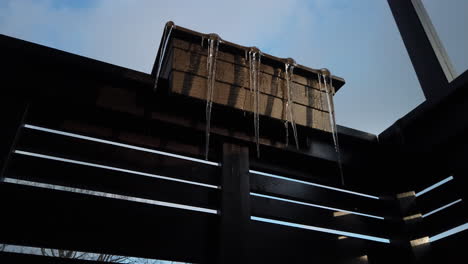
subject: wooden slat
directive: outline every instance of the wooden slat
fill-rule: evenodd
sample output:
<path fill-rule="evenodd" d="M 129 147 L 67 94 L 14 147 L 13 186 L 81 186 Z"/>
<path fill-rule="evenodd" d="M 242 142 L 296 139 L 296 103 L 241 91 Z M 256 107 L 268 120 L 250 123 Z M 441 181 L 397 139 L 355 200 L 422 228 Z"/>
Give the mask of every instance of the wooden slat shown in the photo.
<path fill-rule="evenodd" d="M 430 254 L 428 254 L 427 263 L 461 263 L 465 262 L 464 259 L 466 260 L 466 247 L 468 244 L 468 232 L 464 231 L 456 234 L 431 243 L 430 246 Z"/>
<path fill-rule="evenodd" d="M 325 87 L 323 86 L 321 90 L 317 80 L 305 79 L 305 85 L 295 82 L 291 82 L 292 96 L 292 100 L 300 104 L 305 105 L 322 110 L 328 111 Z M 172 51 L 172 69 L 175 70 L 203 77 L 208 76 L 206 64 L 207 56 L 196 53 L 183 50 L 175 47 Z M 216 80 L 222 82 L 233 85 L 233 89 L 250 89 L 249 70 L 248 65 L 234 63 L 218 60 L 217 63 Z M 259 79 L 259 92 L 276 97 L 281 99 L 286 98 L 286 83 L 283 74 L 279 75 L 280 69 L 275 69 L 273 75 L 260 70 Z M 260 68 L 267 67 L 263 63 Z M 240 60 L 240 57 L 236 57 L 236 60 Z"/>
<path fill-rule="evenodd" d="M 50 133 L 31 129 L 24 129 L 17 145 L 17 149 L 42 154 L 104 165 L 125 169 L 154 174 L 167 176 L 187 180 L 210 184 L 219 185 L 220 173 L 219 167 L 162 155 L 100 143 Z"/>
<path fill-rule="evenodd" d="M 463 201 L 453 205 L 445 209 L 423 218 L 421 222 L 416 224 L 413 229 L 409 235 L 413 238 L 419 238 L 427 236 L 431 237 L 438 234 L 465 223 L 468 221 L 468 218 L 466 210 L 466 206 Z"/>
<path fill-rule="evenodd" d="M 184 121 L 190 123 L 185 128 L 176 123 L 156 118 L 162 115 L 159 111 L 152 113 L 155 117 L 151 119 L 143 114 L 137 115 L 128 112 L 107 107 L 106 108 L 93 105 L 77 104 L 65 101 L 61 102 L 52 99 L 49 101 L 38 102 L 32 106 L 25 123 L 60 130 L 108 140 L 120 142 L 141 147 L 151 148 L 197 158 L 204 159 L 204 147 L 200 143 L 204 142 L 204 131 L 195 130 L 190 124 L 194 122 L 189 118 L 183 118 Z M 210 155 L 210 161 L 217 157 L 217 155 Z M 115 96 L 111 91 L 107 96 L 112 97 Z M 199 116 L 204 116 L 204 112 L 200 111 Z M 197 112 L 191 112 L 197 117 Z"/>
<path fill-rule="evenodd" d="M 203 145 L 205 128 L 204 121 L 204 113 L 205 107 L 202 101 L 174 96 L 162 97 L 155 101 L 147 102 L 148 109 L 144 110 L 143 103 L 145 96 L 142 94 L 135 96 L 131 94 L 123 97 L 120 92 L 112 93 L 117 87 L 108 88 L 105 93 L 107 98 L 131 98 L 128 103 L 145 111 L 145 115 L 137 115 L 117 110 L 111 111 L 112 100 L 107 103 L 105 109 L 102 105 L 97 109 L 87 105 L 72 104 L 73 102 L 52 100 L 44 102 L 45 106 L 50 108 L 45 111 L 36 109 L 32 111 L 34 123 L 50 125 L 54 127 L 65 127 L 72 123 L 75 123 L 74 130 L 79 130 L 88 134 L 103 134 L 107 137 L 118 138 L 123 141 L 138 141 L 138 145 L 152 145 L 162 149 L 167 148 L 173 151 L 190 153 L 203 159 L 204 149 Z M 213 109 L 213 117 L 212 122 L 213 134 L 249 141 L 254 141 L 251 119 L 240 111 L 235 111 L 215 105 Z M 261 116 L 261 145 L 269 145 L 284 149 L 284 124 Z M 305 139 L 306 135 L 312 137 L 316 136 L 325 141 L 322 145 L 328 145 L 331 140 L 331 135 L 327 134 L 325 139 L 317 135 L 320 131 L 298 126 L 299 136 L 302 150 L 308 142 L 313 142 L 315 138 L 306 143 Z M 317 156 L 336 156 L 332 146 L 326 146 L 331 149 L 324 152 L 322 147 L 318 146 L 310 149 L 307 154 Z M 138 131 L 137 136 L 134 132 L 127 138 L 127 131 Z M 115 100 L 114 105 L 118 106 L 121 100 Z M 128 107 L 126 105 L 122 107 L 113 107 L 121 109 Z M 211 154 L 210 158 L 220 157 Z M 189 141 L 191 145 L 183 144 Z M 80 121 L 80 125 L 73 121 Z M 152 112 L 153 107 L 158 108 Z M 180 127 L 181 122 L 185 128 Z M 173 115 L 167 115 L 169 111 Z M 221 114 L 224 118 L 218 118 Z"/>
<path fill-rule="evenodd" d="M 421 229 L 421 233 L 426 234 L 429 236 L 433 236 L 465 223 L 468 221 L 468 217 L 467 212 L 465 201 L 461 201 L 463 202 L 458 203 L 438 212 L 424 218 L 422 222 Z"/>
<path fill-rule="evenodd" d="M 175 38 L 171 40 L 172 47 L 182 50 L 188 51 L 202 56 L 206 56 L 207 52 L 207 47 L 202 48 L 198 43 L 194 43 Z M 241 56 L 231 53 L 220 50 L 218 53 L 218 61 L 221 61 L 245 67 L 248 66 L 248 62 L 245 58 L 245 56 Z M 260 68 L 261 72 L 274 76 L 277 76 L 281 78 L 285 77 L 277 70 L 279 69 L 267 64 L 262 63 Z M 296 73 L 293 77 L 293 81 L 298 84 L 313 87 L 318 90 L 318 86 L 311 86 L 311 79 Z M 201 59 L 202 64 L 205 65 L 206 60 Z M 284 73 L 284 66 L 280 70 Z M 316 76 L 313 77 L 316 79 Z"/>
<path fill-rule="evenodd" d="M 173 71 L 171 76 L 172 88 L 174 92 L 183 94 L 200 99 L 206 100 L 206 96 L 207 78 L 196 76 L 177 71 Z M 215 103 L 232 106 L 239 109 L 243 109 L 251 112 L 253 104 L 251 101 L 250 91 L 246 89 L 232 89 L 230 84 L 220 82 L 216 82 L 216 91 L 224 91 L 222 92 L 215 92 L 213 100 Z M 293 104 L 293 109 L 295 122 L 300 125 L 312 127 L 323 130 L 330 131 L 329 113 L 297 104 Z M 286 119 L 285 105 L 284 101 L 278 98 L 262 94 L 260 95 L 259 114 L 282 120 Z M 187 77 L 191 80 L 186 81 Z M 185 86 L 187 88 L 184 92 Z"/>
<path fill-rule="evenodd" d="M 9 201 L 1 205 L 2 216 L 0 220 L 0 224 L 4 227 L 0 235 L 0 243 L 17 244 L 34 247 L 57 248 L 88 252 L 99 252 L 108 254 L 190 262 L 207 262 L 213 255 L 213 250 L 216 246 L 217 240 L 216 230 L 218 225 L 218 216 L 204 213 L 140 203 L 39 188 L 6 183 L 1 183 L 0 188 L 0 197 L 2 201 Z"/>
<path fill-rule="evenodd" d="M 250 239 L 249 243 L 250 251 L 250 263 L 346 263 L 362 256 L 366 255 L 366 248 L 371 242 L 352 238 L 338 239 L 338 236 L 324 233 L 268 223 L 251 221 L 250 228 Z"/>
<path fill-rule="evenodd" d="M 419 210 L 423 215 L 431 211 L 439 208 L 457 200 L 461 198 L 462 194 L 460 187 L 462 187 L 457 184 L 456 180 L 452 180 L 416 198 L 416 205 Z"/>
<path fill-rule="evenodd" d="M 215 189 L 184 183 L 121 172 L 105 169 L 74 164 L 17 154 L 15 154 L 12 158 L 6 172 L 6 177 L 71 187 L 104 192 L 154 200 L 176 203 L 214 209 L 219 209 L 219 194 L 218 189 Z M 159 165 L 164 166 L 164 162 Z"/>
<path fill-rule="evenodd" d="M 375 236 L 382 238 L 389 238 L 394 231 L 391 225 L 384 220 L 371 218 L 352 214 L 342 214 L 329 210 L 281 201 L 263 197 L 251 196 L 251 201 L 252 215 L 267 218 L 276 219 L 284 221 L 302 224 L 356 233 L 364 235 Z"/>
<path fill-rule="evenodd" d="M 8 162 L 12 148 L 14 147 L 15 141 L 17 137 L 17 134 L 23 121 L 27 108 L 27 104 L 26 99 L 23 99 L 7 96 L 1 93 L 0 98 L 0 118 L 2 121 L 2 129 L 0 129 L 0 181 L 3 176 L 3 169 Z"/>
<path fill-rule="evenodd" d="M 386 205 L 383 201 L 354 195 L 305 184 L 256 174 L 251 174 L 251 191 L 254 192 L 294 200 L 342 209 L 377 216 L 384 216 L 386 212 Z"/>
<path fill-rule="evenodd" d="M 173 123 L 189 129 L 186 130 L 185 139 L 190 138 L 195 135 L 194 131 L 205 133 L 206 128 L 204 115 L 206 108 L 206 102 L 194 99 L 174 93 L 169 97 L 164 98 L 155 104 L 159 109 L 151 113 L 151 119 L 155 122 L 164 122 Z M 246 133 L 252 126 L 251 118 L 240 111 L 232 111 L 232 108 L 215 104 L 212 111 L 214 117 L 211 121 L 211 135 L 219 135 L 236 138 L 249 141 L 254 141 L 253 133 Z M 133 99 L 135 96 L 131 91 L 122 91 L 124 88 L 112 87 L 102 87 L 97 103 L 99 107 L 105 109 L 110 109 L 115 112 L 132 114 L 144 110 L 136 105 Z M 263 130 L 266 126 L 264 116 L 259 116 L 262 124 L 262 131 L 260 138 L 260 144 L 272 144 L 272 137 L 279 137 L 284 130 L 284 125 L 275 121 L 276 125 L 283 129 L 278 131 L 268 130 Z M 200 146 L 205 138 L 201 138 L 195 143 L 199 144 L 198 148 L 204 151 Z M 114 100 L 116 94 L 125 94 L 125 96 L 119 96 L 120 100 Z M 181 127 L 174 128 L 173 133 L 182 131 Z M 225 118 L 215 118 L 222 113 Z M 184 113 L 181 115 L 174 114 L 175 111 Z M 268 123 L 272 124 L 273 119 L 267 119 Z M 159 126 L 157 131 L 162 131 L 162 127 Z M 204 93 L 197 93 L 201 98 Z M 307 116 L 312 121 L 312 115 Z M 168 110 L 173 112 L 168 115 Z M 191 112 L 186 110 L 191 108 Z M 224 125 L 219 125 L 220 121 Z M 184 147 L 181 149 L 186 149 L 189 147 Z M 282 141 L 279 144 L 284 145 Z M 156 141 L 153 139 L 148 141 Z M 249 107 L 252 104 L 248 103 Z M 129 126 L 124 129 L 129 129 Z"/>

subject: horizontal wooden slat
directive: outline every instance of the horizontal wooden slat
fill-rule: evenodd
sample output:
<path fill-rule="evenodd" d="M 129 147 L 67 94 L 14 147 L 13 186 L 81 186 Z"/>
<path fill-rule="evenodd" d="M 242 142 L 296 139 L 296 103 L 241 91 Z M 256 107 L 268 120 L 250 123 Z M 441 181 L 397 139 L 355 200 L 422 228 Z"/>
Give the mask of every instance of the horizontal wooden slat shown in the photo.
<path fill-rule="evenodd" d="M 366 247 L 374 243 L 362 240 L 350 238 L 338 239 L 338 236 L 319 232 L 300 229 L 297 228 L 255 221 L 251 221 L 250 226 L 250 238 L 248 244 L 250 251 L 250 263 L 346 263 L 357 259 L 362 256 L 366 255 Z"/>
<path fill-rule="evenodd" d="M 173 38 L 171 42 L 171 47 L 187 51 L 201 55 L 207 55 L 207 46 L 203 47 L 198 43 L 194 43 L 175 38 Z M 236 64 L 240 66 L 248 66 L 248 61 L 244 56 L 220 50 L 218 52 L 218 60 L 229 63 Z M 261 68 L 261 72 L 274 76 L 284 78 L 284 75 L 280 75 L 279 68 L 284 73 L 284 65 L 279 64 L 281 68 L 274 67 L 268 64 L 262 63 Z M 315 72 L 307 72 L 309 78 L 299 74 L 294 74 L 293 81 L 301 85 L 310 85 L 310 81 L 313 77 L 313 79 L 317 79 L 317 76 Z M 338 81 L 341 85 L 342 80 L 337 80 L 335 76 L 335 85 Z M 313 76 L 311 79 L 310 76 Z"/>
<path fill-rule="evenodd" d="M 383 216 L 387 213 L 386 205 L 383 201 L 340 192 L 323 188 L 296 182 L 251 173 L 250 180 L 252 192 L 275 196 L 305 202 L 347 210 L 377 216 Z"/>
<path fill-rule="evenodd" d="M 423 214 L 429 213 L 429 212 L 439 208 L 448 204 L 461 198 L 462 194 L 460 187 L 454 179 L 416 198 L 416 205 L 419 211 Z"/>
<path fill-rule="evenodd" d="M 66 136 L 54 134 L 33 129 L 26 128 L 22 130 L 22 135 L 17 144 L 16 149 L 26 151 L 75 160 L 93 163 L 142 172 L 155 174 L 187 180 L 216 185 L 219 185 L 219 167 L 187 160 L 151 153 L 139 150 L 132 149 Z"/>
<path fill-rule="evenodd" d="M 152 147 L 177 153 L 189 155 L 204 159 L 205 105 L 198 100 L 191 100 L 184 96 L 171 96 L 163 98 L 155 104 L 151 103 L 157 110 L 148 110 L 148 116 L 128 113 L 113 109 L 76 104 L 67 104 L 63 102 L 47 101 L 39 105 L 33 105 L 29 113 L 28 123 L 65 130 L 146 147 Z M 266 157 L 270 151 L 276 152 L 267 159 L 274 158 L 284 160 L 283 155 L 304 156 L 300 159 L 315 157 L 332 161 L 336 160 L 336 154 L 333 148 L 331 134 L 309 128 L 298 126 L 298 133 L 301 150 L 296 152 L 291 135 L 289 148 L 285 146 L 285 133 L 284 124 L 262 116 L 260 139 L 262 145 L 272 146 L 268 151 L 263 150 L 261 157 Z M 218 152 L 220 148 L 216 141 L 220 136 L 250 142 L 254 141 L 252 120 L 243 115 L 241 111 L 229 111 L 218 105 L 213 107 L 212 132 L 212 139 L 210 143 L 210 160 L 215 160 L 220 157 Z M 364 142 L 366 151 L 354 152 L 352 157 L 358 157 L 360 162 L 366 161 L 368 144 Z M 339 175 L 335 178 L 320 175 L 325 181 L 338 182 Z M 340 145 L 345 146 L 349 138 L 341 137 Z M 105 98 L 113 98 L 113 89 L 109 89 Z M 329 163 L 333 168 L 327 171 L 338 172 L 336 164 Z M 346 163 L 348 159 L 344 156 L 342 161 Z M 109 101 L 106 105 L 113 105 Z M 55 111 L 58 107 L 62 111 Z M 311 149 L 304 149 L 310 145 Z M 220 114 L 224 118 L 219 118 Z M 132 104 L 132 101 L 126 103 Z M 185 109 L 194 109 L 189 111 Z M 114 105 L 118 105 L 117 101 Z"/>
<path fill-rule="evenodd" d="M 216 94 L 214 100 L 221 104 L 215 104 L 212 110 L 213 118 L 211 122 L 211 134 L 237 138 L 244 140 L 254 141 L 251 118 L 241 111 L 226 106 L 223 104 L 235 104 L 241 109 L 245 102 L 236 98 L 235 103 L 230 101 L 231 96 L 218 98 Z M 187 133 L 193 134 L 194 130 L 198 132 L 204 133 L 206 128 L 204 113 L 206 109 L 206 102 L 199 100 L 193 100 L 192 98 L 174 93 L 162 102 L 158 103 L 159 110 L 166 110 L 182 112 L 182 115 L 178 115 L 163 113 L 159 111 L 152 112 L 151 117 L 154 120 L 173 123 L 191 128 Z M 114 87 L 103 87 L 97 102 L 99 107 L 112 110 L 120 113 L 125 113 L 138 115 L 138 111 L 144 111 L 133 102 L 134 93 Z M 279 147 L 285 147 L 283 132 L 284 133 L 284 123 L 278 123 L 275 119 L 265 115 L 261 115 L 260 120 L 262 131 L 260 135 L 260 144 L 273 144 Z M 310 108 L 300 107 L 299 112 L 304 117 L 304 121 L 308 122 L 317 126 L 324 126 L 325 130 L 329 130 L 330 126 L 329 122 L 324 121 L 327 117 L 328 113 L 316 110 Z M 261 104 L 265 113 L 273 113 L 273 104 L 279 105 L 284 103 L 277 99 L 273 102 L 268 102 L 271 97 L 266 100 L 268 105 Z M 199 90 L 186 91 L 193 96 L 202 99 L 206 99 L 206 94 Z M 247 95 L 245 104 L 247 112 L 251 110 L 251 97 Z M 309 129 L 311 128 L 297 126 L 299 139 L 303 138 L 306 135 L 300 129 Z M 245 92 L 250 94 L 250 91 L 244 89 L 241 97 L 245 97 Z M 282 115 L 281 111 L 274 111 L 278 118 Z M 276 129 L 263 129 L 269 127 L 274 123 Z M 222 88 L 228 89 L 228 84 L 221 84 Z M 202 144 L 204 139 L 199 139 L 198 144 Z M 221 114 L 225 118 L 215 118 Z M 280 138 L 280 141 L 272 140 L 272 138 Z M 191 138 L 192 136 L 186 135 L 187 138 Z M 183 84 L 183 80 L 177 80 Z M 192 109 L 190 112 L 185 109 Z M 293 140 L 291 135 L 290 143 Z M 306 143 L 301 143 L 302 147 Z M 232 96 L 233 99 L 238 96 Z M 113 96 L 117 94 L 120 96 Z"/>
<path fill-rule="evenodd" d="M 345 231 L 363 235 L 376 236 L 382 238 L 387 238 L 395 231 L 387 221 L 351 214 L 340 214 L 335 211 L 286 202 L 263 197 L 252 196 L 251 197 L 251 205 L 252 215 L 307 225 L 322 227 L 341 231 Z"/>
<path fill-rule="evenodd" d="M 252 112 L 253 107 L 252 98 L 248 89 L 233 89 L 231 84 L 216 81 L 216 90 L 219 92 L 214 92 L 213 102 L 224 105 L 228 105 L 240 109 Z M 206 101 L 206 95 L 207 79 L 203 77 L 193 75 L 178 71 L 172 71 L 171 77 L 172 89 L 175 93 L 180 93 Z M 307 126 L 323 130 L 330 131 L 329 116 L 328 112 L 323 111 L 293 102 L 292 108 L 293 108 L 295 122 L 300 125 Z M 259 113 L 273 118 L 286 120 L 285 101 L 276 97 L 260 94 L 259 101 Z"/>
<path fill-rule="evenodd" d="M 204 140 L 204 131 L 199 131 L 195 130 L 191 127 L 185 127 L 169 122 L 157 120 L 149 120 L 143 113 L 143 109 L 141 105 L 137 105 L 131 106 L 141 110 L 141 114 L 135 114 L 133 110 L 123 112 L 112 108 L 108 108 L 96 107 L 95 105 L 75 104 L 72 102 L 54 100 L 54 98 L 49 98 L 31 105 L 25 122 L 29 124 L 41 126 L 108 140 L 134 145 L 141 147 L 151 148 L 197 158 L 204 159 L 204 146 L 202 147 Z M 210 145 L 210 153 L 216 154 L 216 149 L 211 147 L 216 143 L 213 139 L 213 144 Z M 200 117 L 204 116 L 204 111 L 190 113 Z M 210 160 L 215 161 L 216 155 L 210 155 Z M 115 96 L 112 92 L 109 97 Z M 192 120 L 185 118 L 186 122 Z M 130 103 L 135 104 L 135 102 L 130 101 Z"/>
<path fill-rule="evenodd" d="M 14 154 L 12 158 L 5 174 L 6 177 L 71 187 L 92 190 L 142 198 L 176 203 L 214 209 L 219 209 L 219 190 L 202 186 L 162 179 L 105 169 L 75 164 L 18 154 Z"/>
<path fill-rule="evenodd" d="M 378 145 L 368 141 L 360 140 L 341 134 L 339 135 L 340 145 L 340 152 L 343 169 L 343 174 L 346 186 L 342 185 L 339 167 L 337 161 L 337 154 L 333 144 L 332 134 L 322 136 L 316 135 L 307 138 L 307 142 L 300 142 L 300 145 L 308 144 L 307 155 L 302 151 L 289 151 L 289 153 L 280 150 L 272 149 L 263 152 L 259 159 L 251 161 L 251 169 L 296 179 L 314 182 L 336 187 L 350 189 L 376 196 L 383 195 L 377 189 L 372 182 L 366 179 L 375 178 L 375 171 L 368 164 L 377 164 Z M 294 140 L 290 134 L 290 145 L 294 148 Z"/>
<path fill-rule="evenodd" d="M 466 259 L 466 248 L 468 244 L 468 232 L 464 231 L 456 234 L 436 241 L 431 243 L 430 246 L 431 251 L 427 259 L 428 263 L 464 263 Z"/>
<path fill-rule="evenodd" d="M 292 97 L 291 100 L 300 104 L 305 105 L 326 111 L 328 110 L 327 105 L 325 88 L 323 83 L 321 91 L 317 80 L 305 79 L 306 85 L 300 84 L 295 82 L 291 82 Z M 175 47 L 171 52 L 173 62 L 172 67 L 175 70 L 204 77 L 208 76 L 206 65 L 207 56 L 183 50 Z M 222 82 L 234 85 L 236 89 L 250 89 L 249 76 L 249 70 L 248 65 L 240 65 L 218 60 L 217 65 L 216 80 Z M 276 69 L 274 75 L 260 71 L 259 76 L 259 91 L 264 94 L 276 97 L 281 99 L 286 98 L 284 91 L 286 91 L 286 82 L 283 76 L 277 74 L 280 69 Z"/>
<path fill-rule="evenodd" d="M 88 252 L 101 252 L 107 254 L 192 262 L 204 262 L 212 258 L 217 239 L 218 216 L 210 214 L 141 203 L 40 188 L 6 183 L 1 183 L 0 188 L 0 198 L 3 202 L 0 207 L 2 212 L 0 223 L 3 228 L 0 237 L 0 243 L 17 244 L 34 247 L 57 248 Z"/>
<path fill-rule="evenodd" d="M 468 217 L 465 202 L 463 201 L 447 208 L 424 218 L 422 220 L 420 224 L 418 224 L 413 237 L 433 236 L 465 223 L 468 221 Z"/>

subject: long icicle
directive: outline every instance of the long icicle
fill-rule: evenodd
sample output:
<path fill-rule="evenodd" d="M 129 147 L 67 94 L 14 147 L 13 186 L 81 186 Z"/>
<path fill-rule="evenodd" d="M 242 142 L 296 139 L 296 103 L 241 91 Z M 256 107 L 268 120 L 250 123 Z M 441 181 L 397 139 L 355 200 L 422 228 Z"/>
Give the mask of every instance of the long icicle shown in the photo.
<path fill-rule="evenodd" d="M 256 143 L 257 157 L 260 157 L 259 140 L 260 129 L 259 120 L 259 88 L 260 76 L 259 76 L 261 61 L 261 53 L 259 49 L 255 47 L 251 47 L 249 51 L 249 65 L 250 89 L 252 94 L 253 100 L 254 124 L 255 141 Z"/>
<path fill-rule="evenodd" d="M 160 51 L 158 55 L 158 65 L 155 78 L 154 91 L 158 90 L 157 89 L 159 79 L 161 71 L 162 65 L 167 47 L 172 31 L 175 26 L 174 22 L 170 21 L 166 23 L 163 34 L 163 39 L 161 44 L 162 46 Z"/>
<path fill-rule="evenodd" d="M 261 57 L 262 55 L 260 51 L 258 51 L 257 56 L 258 56 L 257 61 L 257 66 L 255 71 L 256 79 L 256 116 L 257 124 L 256 122 L 257 132 L 256 136 L 257 152 L 257 156 L 259 159 L 260 155 L 259 143 L 260 131 L 260 122 L 259 118 L 260 114 L 259 115 L 260 99 L 260 73 L 261 61 Z"/>
<path fill-rule="evenodd" d="M 293 130 L 293 134 L 295 141 L 297 150 L 298 148 L 299 150 L 299 145 L 297 133 L 295 120 L 294 115 L 293 104 L 292 97 L 293 99 L 292 82 L 294 68 L 296 64 L 294 60 L 290 58 L 288 58 L 285 63 L 285 72 L 286 86 L 287 90 L 286 92 L 287 96 L 286 109 L 286 123 L 285 121 L 286 131 L 288 128 L 288 122 L 290 123 Z M 288 146 L 288 143 L 289 139 L 288 138 L 286 143 Z M 288 134 L 288 131 L 285 132 Z"/>
<path fill-rule="evenodd" d="M 219 36 L 216 34 L 209 34 L 208 41 L 207 71 L 208 73 L 207 87 L 206 106 L 206 118 L 205 141 L 205 159 L 208 160 L 209 148 L 210 137 L 211 119 L 212 103 L 213 101 L 214 87 L 216 79 L 216 66 L 218 51 L 220 40 Z"/>
<path fill-rule="evenodd" d="M 329 113 L 330 123 L 335 150 L 337 154 L 337 158 L 339 170 L 340 171 L 341 183 L 344 187 L 344 178 L 342 165 L 340 149 L 339 145 L 337 127 L 334 108 L 332 90 L 331 92 L 332 86 L 332 77 L 330 73 L 327 69 L 322 69 L 320 75 L 322 76 L 324 84 L 326 94 L 327 102 Z M 327 75 L 330 80 L 330 87 L 328 87 L 326 79 Z"/>

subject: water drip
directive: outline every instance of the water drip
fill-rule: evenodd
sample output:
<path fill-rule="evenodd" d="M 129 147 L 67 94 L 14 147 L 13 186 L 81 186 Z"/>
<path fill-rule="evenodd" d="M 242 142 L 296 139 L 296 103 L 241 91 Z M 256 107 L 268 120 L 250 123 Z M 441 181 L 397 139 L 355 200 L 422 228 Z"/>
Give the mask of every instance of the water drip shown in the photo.
<path fill-rule="evenodd" d="M 211 122 L 211 115 L 213 98 L 215 81 L 216 81 L 216 66 L 219 44 L 221 41 L 220 37 L 216 34 L 208 34 L 208 45 L 207 68 L 208 76 L 207 85 L 206 108 L 206 118 L 205 141 L 205 158 L 208 159 L 209 149 L 210 132 Z"/>
<path fill-rule="evenodd" d="M 295 61 L 291 58 L 287 58 L 285 62 L 285 69 L 286 89 L 287 87 L 286 94 L 287 99 L 286 106 L 286 119 L 285 123 L 287 139 L 286 144 L 287 145 L 289 144 L 288 133 L 288 124 L 290 123 L 293 130 L 293 134 L 295 141 L 297 150 L 298 148 L 299 150 L 299 146 L 297 133 L 293 107 L 293 102 L 292 100 L 293 96 L 292 81 L 294 68 L 296 65 Z"/>
<path fill-rule="evenodd" d="M 167 47 L 172 31 L 176 26 L 175 26 L 174 22 L 170 21 L 166 23 L 163 34 L 163 39 L 161 45 L 162 45 L 160 51 L 158 58 L 158 67 L 157 67 L 155 83 L 154 88 L 154 92 L 155 90 L 156 92 L 159 79 L 163 61 L 164 59 Z"/>

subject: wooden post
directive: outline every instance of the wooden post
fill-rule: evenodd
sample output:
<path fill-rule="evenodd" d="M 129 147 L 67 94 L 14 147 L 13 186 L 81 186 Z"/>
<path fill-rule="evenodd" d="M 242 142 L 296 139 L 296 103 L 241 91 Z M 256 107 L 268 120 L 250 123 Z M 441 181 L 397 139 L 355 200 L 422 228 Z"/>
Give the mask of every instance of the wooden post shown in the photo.
<path fill-rule="evenodd" d="M 218 263 L 246 263 L 248 234 L 248 227 L 250 220 L 250 202 L 249 165 L 249 153 L 247 147 L 237 145 L 226 142 L 223 147 L 222 180 L 221 214 L 220 237 L 220 247 Z"/>
<path fill-rule="evenodd" d="M 418 15 L 418 11 L 413 3 L 420 1 L 404 0 L 387 0 L 409 55 L 425 96 L 427 100 L 437 100 L 443 97 L 450 92 L 448 77 L 453 74 L 445 74 L 450 71 L 446 63 L 440 64 L 450 60 L 441 47 L 434 50 L 432 43 L 440 42 L 435 34 L 427 34 L 424 27 L 432 26 L 428 20 L 422 21 Z"/>
<path fill-rule="evenodd" d="M 18 134 L 20 129 L 23 124 L 27 109 L 27 104 L 26 100 L 22 100 L 15 97 L 5 96 L 0 99 L 0 118 L 1 122 L 0 137 L 0 183 L 5 176 L 4 174 L 9 158 L 11 154 Z"/>
<path fill-rule="evenodd" d="M 407 249 L 411 259 L 415 263 L 425 263 L 424 261 L 427 257 L 428 253 L 430 249 L 429 237 L 420 237 L 422 232 L 417 232 L 418 228 L 418 225 L 420 225 L 422 220 L 422 216 L 418 209 L 416 202 L 416 197 L 414 191 L 411 192 L 403 193 L 397 195 L 401 215 L 403 220 L 402 227 L 401 238 L 401 243 L 404 243 L 403 247 Z M 420 235 L 416 237 L 416 235 Z"/>

